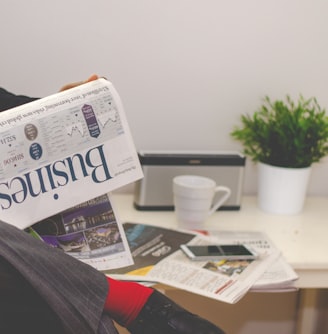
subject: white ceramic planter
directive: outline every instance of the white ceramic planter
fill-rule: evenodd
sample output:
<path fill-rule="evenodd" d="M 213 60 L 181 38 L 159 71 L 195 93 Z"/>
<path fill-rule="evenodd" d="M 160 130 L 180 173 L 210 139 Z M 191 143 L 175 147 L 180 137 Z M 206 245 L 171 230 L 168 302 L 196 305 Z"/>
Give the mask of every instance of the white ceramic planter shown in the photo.
<path fill-rule="evenodd" d="M 258 202 L 259 208 L 266 212 L 274 214 L 282 214 L 290 215 L 300 213 L 303 208 L 306 196 L 309 178 L 311 173 L 311 167 L 303 168 L 290 168 L 278 167 L 260 163 L 258 163 Z"/>

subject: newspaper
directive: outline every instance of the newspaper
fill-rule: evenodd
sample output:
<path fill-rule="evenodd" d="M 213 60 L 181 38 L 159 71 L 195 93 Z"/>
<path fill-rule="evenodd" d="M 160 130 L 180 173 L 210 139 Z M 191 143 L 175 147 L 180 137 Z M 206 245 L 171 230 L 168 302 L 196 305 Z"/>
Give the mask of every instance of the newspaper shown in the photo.
<path fill-rule="evenodd" d="M 247 232 L 243 233 L 227 232 L 216 236 L 214 231 L 207 236 L 201 234 L 162 228 L 148 225 L 129 223 L 124 223 L 123 225 L 130 247 L 135 264 L 118 270 L 106 271 L 106 274 L 122 279 L 130 280 L 149 281 L 165 284 L 228 303 L 235 303 L 241 298 L 258 282 L 263 282 L 262 277 L 277 260 L 281 260 L 281 254 L 264 235 L 253 235 Z M 210 244 L 214 242 L 229 243 L 247 243 L 252 244 L 260 256 L 258 260 L 228 261 L 190 261 L 179 248 L 180 243 L 199 244 Z M 284 281 L 296 278 L 290 276 Z"/>
<path fill-rule="evenodd" d="M 214 241 L 221 242 L 242 243 L 251 246 L 256 252 L 260 254 L 264 252 L 274 252 L 278 254 L 278 257 L 270 265 L 257 281 L 252 285 L 251 290 L 254 291 L 278 292 L 283 291 L 295 290 L 294 283 L 298 278 L 297 274 L 287 262 L 268 236 L 262 232 L 256 231 L 218 231 L 212 230 L 208 232 L 208 236 L 214 237 Z"/>
<path fill-rule="evenodd" d="M 124 230 L 115 209 L 115 205 L 112 198 L 111 194 L 108 193 L 68 209 L 62 212 L 47 218 L 33 225 L 26 230 L 34 236 L 42 240 L 51 246 L 59 249 L 81 261 L 86 263 L 101 271 L 108 270 L 108 269 L 125 267 L 133 264 L 133 260 Z"/>
<path fill-rule="evenodd" d="M 143 175 L 120 98 L 112 83 L 103 78 L 60 93 L 55 94 L 13 109 L 0 113 L 0 201 L 1 219 L 22 229 L 64 210 L 109 192 L 124 185 L 140 179 Z"/>
<path fill-rule="evenodd" d="M 123 228 L 115 211 L 115 207 L 110 192 L 115 189 L 137 180 L 143 176 L 141 167 L 128 125 L 121 100 L 112 83 L 104 79 L 100 79 L 7 111 L 0 114 L 0 197 L 1 219 L 29 232 L 35 237 L 100 270 L 124 267 L 132 264 L 133 260 Z"/>

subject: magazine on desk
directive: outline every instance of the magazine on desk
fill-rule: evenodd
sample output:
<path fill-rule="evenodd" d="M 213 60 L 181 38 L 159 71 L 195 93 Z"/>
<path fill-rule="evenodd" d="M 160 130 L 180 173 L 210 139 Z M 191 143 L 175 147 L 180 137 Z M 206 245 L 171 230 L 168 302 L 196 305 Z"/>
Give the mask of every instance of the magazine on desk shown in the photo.
<path fill-rule="evenodd" d="M 1 219 L 21 229 L 26 229 L 35 236 L 100 270 L 130 265 L 133 261 L 122 225 L 117 216 L 110 195 L 111 191 L 141 178 L 143 174 L 120 98 L 112 83 L 104 79 L 99 79 L 82 85 L 0 113 L 0 215 Z"/>
<path fill-rule="evenodd" d="M 249 291 L 255 287 L 262 290 L 273 291 L 273 287 L 281 289 L 290 285 L 297 277 L 293 270 L 283 260 L 280 253 L 268 238 L 263 233 L 241 232 L 237 233 L 228 231 L 222 232 L 210 231 L 207 236 L 201 234 L 183 231 L 167 229 L 155 226 L 131 223 L 124 223 L 123 225 L 134 260 L 134 265 L 119 269 L 106 271 L 107 274 L 120 279 L 146 281 L 161 283 L 192 292 L 211 298 L 229 303 L 235 303 Z M 251 244 L 260 256 L 257 260 L 230 261 L 226 260 L 217 262 L 211 261 L 192 261 L 183 254 L 179 247 L 183 243 L 203 245 L 217 243 L 217 242 L 229 244 L 234 243 L 240 243 Z M 277 265 L 279 262 L 285 266 Z"/>

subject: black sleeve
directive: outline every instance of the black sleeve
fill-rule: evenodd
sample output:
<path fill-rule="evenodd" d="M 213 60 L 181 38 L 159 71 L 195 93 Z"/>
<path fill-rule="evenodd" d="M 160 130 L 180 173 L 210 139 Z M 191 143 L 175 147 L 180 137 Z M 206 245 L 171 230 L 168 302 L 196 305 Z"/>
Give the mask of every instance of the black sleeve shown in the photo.
<path fill-rule="evenodd" d="M 2 111 L 33 101 L 39 99 L 26 96 L 20 95 L 16 95 L 9 92 L 2 88 L 0 88 L 0 111 Z"/>

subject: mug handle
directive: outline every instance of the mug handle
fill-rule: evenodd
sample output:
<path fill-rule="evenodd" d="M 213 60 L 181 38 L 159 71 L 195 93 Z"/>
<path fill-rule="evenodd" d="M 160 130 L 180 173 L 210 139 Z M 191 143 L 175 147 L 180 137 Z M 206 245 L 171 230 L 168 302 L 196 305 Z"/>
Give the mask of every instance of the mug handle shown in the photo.
<path fill-rule="evenodd" d="M 231 191 L 230 188 L 223 186 L 217 186 L 214 191 L 215 191 L 215 193 L 219 192 L 223 192 L 224 194 L 217 202 L 213 204 L 209 211 L 209 215 L 213 214 L 230 196 L 231 195 Z"/>

